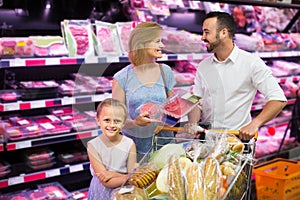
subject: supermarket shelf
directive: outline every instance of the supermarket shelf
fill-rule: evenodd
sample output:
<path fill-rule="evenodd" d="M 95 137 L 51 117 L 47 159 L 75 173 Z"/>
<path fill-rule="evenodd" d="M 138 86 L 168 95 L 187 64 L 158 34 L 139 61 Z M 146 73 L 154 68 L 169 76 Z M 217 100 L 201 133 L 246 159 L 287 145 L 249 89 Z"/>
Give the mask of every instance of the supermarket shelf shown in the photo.
<path fill-rule="evenodd" d="M 280 157 L 290 159 L 298 159 L 298 158 L 300 154 L 300 146 L 298 146 L 287 150 L 283 150 L 279 153 L 277 152 L 273 153 L 263 156 L 256 158 L 256 164 L 262 163 L 275 158 Z"/>
<path fill-rule="evenodd" d="M 81 96 L 71 97 L 67 97 L 51 99 L 38 100 L 26 101 L 21 101 L 9 103 L 0 103 L 0 112 L 16 111 L 21 110 L 26 110 L 38 108 L 45 108 L 59 106 L 64 106 L 78 104 L 89 103 L 94 102 L 98 102 L 111 97 L 112 93 L 106 93 L 104 94 L 98 94 Z M 297 81 L 300 79 L 300 76 L 294 76 L 292 77 L 278 78 L 278 82 L 281 83 L 285 83 L 286 80 L 290 80 Z M 257 104 L 259 105 L 253 105 L 251 109 L 253 111 L 262 109 L 263 105 Z M 191 86 L 181 86 L 177 87 L 180 88 L 188 90 Z M 289 105 L 295 103 L 295 99 L 287 101 Z"/>
<path fill-rule="evenodd" d="M 274 2 L 254 0 L 250 1 L 246 0 L 223 0 L 222 2 L 232 4 L 250 5 L 263 6 L 271 7 L 282 8 L 300 8 L 300 5 L 296 4 L 287 3 L 283 3 L 277 2 L 279 3 Z M 202 1 L 215 2 L 220 2 L 219 0 L 204 0 Z"/>
<path fill-rule="evenodd" d="M 128 56 L 104 57 L 100 57 L 92 56 L 90 57 L 80 58 L 64 57 L 42 58 L 25 58 L 3 59 L 0 62 L 0 68 L 16 67 L 45 66 L 65 65 L 84 64 L 110 63 L 121 62 L 129 62 Z M 211 53 L 190 53 L 184 54 L 184 53 L 180 54 L 163 54 L 162 58 L 158 59 L 158 61 L 166 61 L 187 60 L 201 60 L 211 55 Z M 300 56 L 300 51 L 273 51 L 271 52 L 253 52 L 253 54 L 256 54 L 262 58 L 285 57 L 289 57 Z"/>
<path fill-rule="evenodd" d="M 36 100 L 28 101 L 20 101 L 8 103 L 0 103 L 0 112 L 15 111 L 22 110 L 26 110 L 38 108 L 45 108 L 57 106 L 62 106 L 78 104 L 94 102 L 98 102 L 110 97 L 111 97 L 111 93 L 105 93 L 103 94 L 97 94 L 80 96 L 76 96 L 66 97 L 51 99 Z"/>
<path fill-rule="evenodd" d="M 265 104 L 259 104 L 255 105 L 252 105 L 251 110 L 252 111 L 260 110 L 263 109 L 263 108 Z M 296 99 L 289 99 L 287 102 L 288 105 L 291 105 L 295 103 Z"/>
<path fill-rule="evenodd" d="M 78 132 L 71 133 L 61 134 L 51 136 L 36 138 L 34 138 L 26 140 L 11 142 L 10 141 L 6 143 L 5 148 L 8 151 L 18 150 L 21 149 L 34 147 L 41 146 L 45 146 L 51 144 L 60 143 L 63 141 L 72 141 L 77 140 L 94 137 L 99 135 L 102 132 L 98 129 L 94 130 L 93 130 Z"/>
<path fill-rule="evenodd" d="M 86 170 L 90 170 L 89 169 L 90 162 L 85 162 L 83 163 L 71 165 L 66 165 L 62 167 L 50 169 L 45 171 L 38 172 L 27 174 L 22 174 L 18 176 L 12 177 L 8 177 L 10 178 L 0 180 L 0 188 L 3 188 L 8 187 L 14 185 L 26 183 L 30 182 L 58 176 L 69 174 Z"/>
<path fill-rule="evenodd" d="M 278 82 L 280 83 L 284 83 L 288 80 L 296 82 L 300 80 L 300 76 L 291 76 L 287 77 L 284 77 L 278 78 Z"/>

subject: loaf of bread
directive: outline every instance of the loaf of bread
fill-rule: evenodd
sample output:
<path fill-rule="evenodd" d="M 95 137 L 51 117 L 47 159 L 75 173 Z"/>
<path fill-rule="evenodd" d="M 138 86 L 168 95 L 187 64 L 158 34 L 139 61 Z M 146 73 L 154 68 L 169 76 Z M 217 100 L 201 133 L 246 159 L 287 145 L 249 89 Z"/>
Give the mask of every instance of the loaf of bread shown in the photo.
<path fill-rule="evenodd" d="M 205 161 L 204 168 L 205 193 L 206 199 L 213 200 L 217 200 L 219 196 L 218 188 L 219 189 L 220 187 L 220 183 L 221 179 L 220 170 L 218 169 L 219 165 L 217 160 L 213 158 L 209 157 L 207 157 Z"/>
<path fill-rule="evenodd" d="M 168 161 L 168 167 L 169 165 L 168 172 L 168 176 L 169 194 L 169 200 L 185 200 L 185 196 L 184 181 L 182 176 L 179 162 L 179 158 L 177 156 L 171 155 Z"/>
<path fill-rule="evenodd" d="M 202 172 L 202 168 L 197 164 L 193 164 L 188 167 L 186 173 L 186 200 L 203 200 L 204 198 L 204 185 Z"/>
<path fill-rule="evenodd" d="M 116 189 L 113 193 L 113 197 L 115 197 L 111 199 L 115 200 L 147 200 L 148 198 L 147 194 L 146 193 L 143 189 L 133 186 L 129 186 L 125 187 Z"/>

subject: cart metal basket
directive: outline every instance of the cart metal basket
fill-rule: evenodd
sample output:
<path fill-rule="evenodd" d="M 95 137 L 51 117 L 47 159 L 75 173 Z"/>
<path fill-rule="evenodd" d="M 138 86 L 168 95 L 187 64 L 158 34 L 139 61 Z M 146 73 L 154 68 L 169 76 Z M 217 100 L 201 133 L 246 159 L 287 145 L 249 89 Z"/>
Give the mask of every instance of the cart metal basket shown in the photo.
<path fill-rule="evenodd" d="M 251 193 L 251 181 L 252 171 L 254 156 L 256 142 L 257 138 L 257 133 L 252 140 L 242 143 L 244 143 L 243 161 L 242 161 L 240 166 L 235 176 L 231 180 L 225 193 L 222 197 L 221 200 L 234 199 L 242 199 L 249 200 Z M 159 138 L 164 139 L 170 139 L 169 137 L 158 137 L 157 134 L 160 131 L 165 130 L 179 132 L 183 132 L 183 128 L 179 127 L 158 126 L 155 131 L 155 136 L 153 140 L 153 144 L 152 147 L 144 157 L 140 160 L 140 165 L 147 163 L 152 154 L 161 147 L 157 142 Z M 188 138 L 179 138 L 175 137 L 171 138 L 171 143 L 185 144 L 192 141 L 198 140 L 201 142 L 206 142 L 205 137 L 200 137 L 200 139 Z M 151 185 L 146 188 L 145 189 L 150 199 L 158 193 L 152 183 Z M 233 134 L 237 136 L 239 133 L 239 131 L 231 130 L 210 130 L 212 131 L 227 134 Z M 242 190 L 238 196 L 238 197 L 233 195 L 235 189 Z M 243 182 L 242 186 L 241 184 L 237 185 L 237 182 L 242 180 Z"/>

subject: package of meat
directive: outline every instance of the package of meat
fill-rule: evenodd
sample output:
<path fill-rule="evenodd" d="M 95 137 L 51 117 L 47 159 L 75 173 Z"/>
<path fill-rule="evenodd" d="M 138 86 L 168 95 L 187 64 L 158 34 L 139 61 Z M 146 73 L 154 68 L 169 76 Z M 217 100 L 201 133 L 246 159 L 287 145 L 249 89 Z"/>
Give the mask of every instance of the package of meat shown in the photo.
<path fill-rule="evenodd" d="M 88 160 L 87 152 L 85 151 L 70 151 L 66 152 L 63 152 L 59 154 L 58 153 L 58 158 L 63 162 L 67 164 L 75 162 L 84 161 Z"/>
<path fill-rule="evenodd" d="M 44 191 L 40 189 L 36 189 L 34 190 L 30 190 L 26 192 L 28 196 L 29 196 L 31 200 L 44 200 L 48 198 L 47 195 L 48 194 Z"/>
<path fill-rule="evenodd" d="M 50 113 L 51 113 L 56 116 L 61 116 L 68 115 L 77 114 L 78 112 L 77 110 L 71 107 L 59 107 L 61 108 L 56 108 L 50 109 Z"/>
<path fill-rule="evenodd" d="M 21 191 L 19 191 L 8 194 L 5 199 L 8 200 L 31 200 L 29 196 L 27 195 L 27 191 L 25 190 Z"/>
<path fill-rule="evenodd" d="M 88 198 L 88 188 L 85 188 L 80 190 L 74 191 L 72 193 L 72 198 L 75 200 L 87 200 Z"/>
<path fill-rule="evenodd" d="M 13 125 L 18 126 L 24 126 L 33 124 L 33 121 L 27 117 L 15 116 L 14 117 L 10 117 L 9 119 L 12 123 Z"/>
<path fill-rule="evenodd" d="M 34 48 L 32 39 L 28 38 L 24 38 L 12 37 L 10 38 L 2 38 L 0 44 L 0 50 L 1 48 L 0 54 L 0 58 L 13 57 L 17 58 L 18 57 L 33 57 Z"/>
<path fill-rule="evenodd" d="M 37 166 L 49 164 L 54 162 L 55 157 L 54 156 L 50 156 L 52 157 L 36 160 L 31 160 L 27 158 L 27 162 L 26 160 L 27 165 L 32 166 Z"/>
<path fill-rule="evenodd" d="M 44 135 L 51 135 L 58 134 L 67 133 L 71 132 L 71 128 L 68 126 L 60 122 L 48 122 L 44 123 L 40 123 L 39 125 L 45 130 Z"/>
<path fill-rule="evenodd" d="M 45 130 L 36 123 L 32 123 L 34 124 L 23 126 L 22 125 L 21 129 L 24 133 L 24 135 L 28 138 L 33 138 L 40 137 L 44 135 Z"/>
<path fill-rule="evenodd" d="M 98 127 L 98 125 L 95 119 L 91 119 L 88 121 L 75 121 L 77 120 L 67 122 L 75 131 L 79 131 L 90 130 L 97 129 Z"/>
<path fill-rule="evenodd" d="M 92 26 L 89 20 L 64 20 L 63 24 L 64 28 L 63 29 L 65 33 L 63 34 L 66 42 L 70 57 L 83 56 L 81 57 L 91 56 L 95 56 L 93 40 L 93 35 Z"/>
<path fill-rule="evenodd" d="M 16 126 L 12 126 L 14 127 L 9 127 L 6 129 L 6 133 L 8 140 L 12 141 L 21 140 L 26 138 L 26 136 L 24 132 L 21 128 L 22 127 Z"/>
<path fill-rule="evenodd" d="M 111 56 L 109 55 L 116 56 L 120 56 L 121 54 L 120 46 L 118 38 L 117 28 L 115 24 L 107 23 L 109 22 L 104 22 L 96 20 L 95 22 L 96 28 L 97 43 L 98 41 L 97 48 L 96 48 L 98 56 Z"/>
<path fill-rule="evenodd" d="M 0 93 L 0 102 L 4 103 L 11 102 L 15 102 L 19 100 L 20 99 L 20 95 L 18 91 L 16 90 L 1 90 Z"/>
<path fill-rule="evenodd" d="M 152 119 L 160 119 L 162 113 L 161 108 L 161 102 L 153 101 L 146 101 L 137 108 L 135 112 L 136 112 L 136 115 L 141 115 L 139 114 L 147 112 L 148 114 L 147 118 L 148 117 Z"/>
<path fill-rule="evenodd" d="M 58 182 L 51 182 L 53 183 L 40 184 L 39 183 L 38 188 L 42 190 L 47 193 L 48 199 L 63 200 L 65 200 L 71 197 L 72 196 L 70 192 L 69 192 Z"/>
<path fill-rule="evenodd" d="M 5 161 L 1 160 L 0 161 L 0 178 L 7 176 L 11 171 L 11 167 L 9 163 Z"/>
<path fill-rule="evenodd" d="M 54 152 L 48 148 L 37 148 L 35 149 L 30 149 L 24 152 L 24 156 L 27 160 L 31 161 L 35 161 L 45 159 L 51 159 L 51 158 L 54 154 Z"/>
<path fill-rule="evenodd" d="M 118 34 L 120 42 L 121 49 L 123 54 L 126 55 L 127 55 L 128 51 L 128 43 L 130 35 L 130 33 L 135 27 L 137 22 L 130 21 L 132 22 L 119 22 L 115 23 L 117 27 Z"/>
<path fill-rule="evenodd" d="M 193 95 L 187 91 L 182 89 L 178 89 L 180 90 L 176 90 L 176 92 L 163 103 L 162 108 L 164 114 L 177 118 L 180 118 L 186 115 L 198 104 L 201 97 L 200 97 Z"/>
<path fill-rule="evenodd" d="M 58 86 L 59 86 L 57 82 L 53 80 L 49 80 L 45 81 L 21 81 L 18 85 L 19 88 L 24 90 L 23 91 L 21 95 L 22 100 L 31 100 L 40 99 L 53 98 L 57 97 Z"/>
<path fill-rule="evenodd" d="M 82 113 L 75 113 L 71 114 L 63 115 L 59 116 L 61 120 L 61 121 L 73 123 L 74 122 L 82 122 L 88 120 L 89 118 L 86 114 Z"/>
<path fill-rule="evenodd" d="M 61 36 L 33 36 L 29 37 L 33 40 L 34 48 L 34 55 L 38 57 L 42 57 L 59 56 L 64 56 L 68 55 L 68 52 L 66 47 Z"/>
<path fill-rule="evenodd" d="M 44 115 L 32 117 L 31 119 L 37 123 L 41 124 L 43 123 L 47 123 L 60 122 L 60 119 L 56 116 L 52 114 L 53 115 Z"/>
<path fill-rule="evenodd" d="M 32 165 L 29 163 L 27 163 L 27 166 L 34 170 L 40 170 L 49 168 L 53 167 L 54 164 L 56 164 L 56 162 L 48 162 L 50 163 L 46 163 L 37 165 Z"/>

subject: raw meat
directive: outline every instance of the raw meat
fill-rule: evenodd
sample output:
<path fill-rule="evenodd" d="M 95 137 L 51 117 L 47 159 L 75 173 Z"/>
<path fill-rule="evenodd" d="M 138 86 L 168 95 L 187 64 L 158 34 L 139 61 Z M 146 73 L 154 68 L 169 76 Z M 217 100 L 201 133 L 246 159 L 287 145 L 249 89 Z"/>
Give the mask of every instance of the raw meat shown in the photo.
<path fill-rule="evenodd" d="M 146 103 L 145 105 L 144 103 L 140 109 L 141 114 L 142 113 L 147 112 L 150 114 L 148 115 L 154 115 L 158 112 L 158 108 L 156 104 L 150 103 Z"/>

